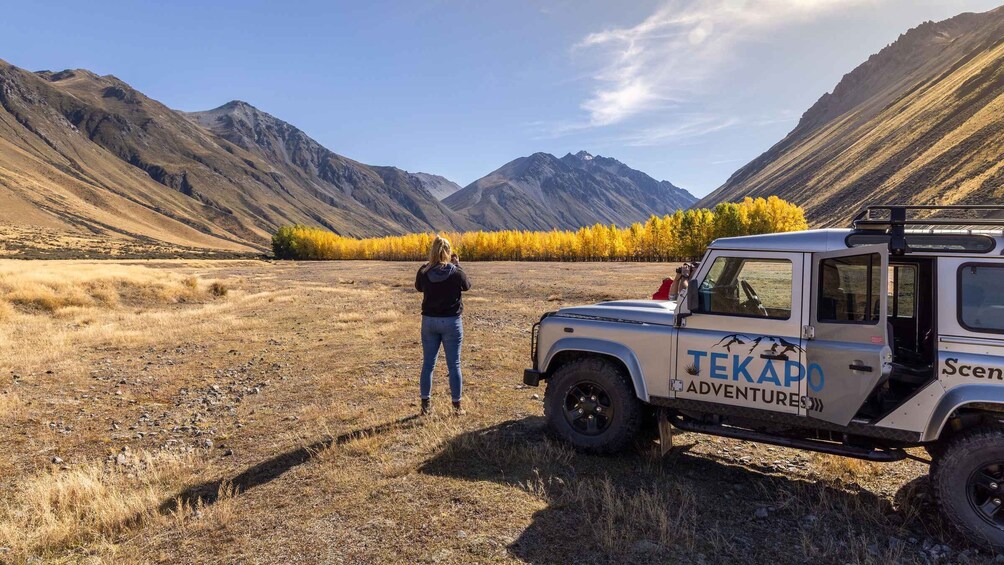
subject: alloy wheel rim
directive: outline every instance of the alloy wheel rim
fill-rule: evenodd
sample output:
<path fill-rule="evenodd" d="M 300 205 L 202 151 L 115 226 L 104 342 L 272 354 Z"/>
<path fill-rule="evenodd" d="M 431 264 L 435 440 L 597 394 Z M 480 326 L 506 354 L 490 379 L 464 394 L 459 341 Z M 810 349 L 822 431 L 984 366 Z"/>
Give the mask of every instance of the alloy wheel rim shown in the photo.
<path fill-rule="evenodd" d="M 980 466 L 971 474 L 967 483 L 967 498 L 972 509 L 986 522 L 998 529 L 1004 530 L 1004 512 L 1002 508 L 1004 504 L 1004 463 L 993 463 Z"/>
<path fill-rule="evenodd" d="M 595 436 L 604 433 L 611 425 L 615 412 L 612 400 L 603 387 L 591 381 L 584 381 L 572 385 L 567 391 L 564 399 L 563 410 L 566 421 L 577 432 L 586 435 Z"/>

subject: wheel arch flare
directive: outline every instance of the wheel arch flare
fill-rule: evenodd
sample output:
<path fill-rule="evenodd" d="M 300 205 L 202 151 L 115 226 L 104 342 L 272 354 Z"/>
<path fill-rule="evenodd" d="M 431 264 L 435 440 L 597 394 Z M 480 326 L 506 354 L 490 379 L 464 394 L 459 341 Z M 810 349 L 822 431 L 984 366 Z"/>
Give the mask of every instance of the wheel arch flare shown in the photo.
<path fill-rule="evenodd" d="M 601 339 L 585 337 L 567 337 L 555 341 L 547 351 L 541 363 L 541 372 L 549 374 L 565 363 L 572 359 L 585 355 L 594 355 L 609 358 L 622 366 L 629 376 L 636 395 L 641 401 L 649 402 L 649 396 L 640 364 L 636 355 L 631 349 L 622 344 Z"/>

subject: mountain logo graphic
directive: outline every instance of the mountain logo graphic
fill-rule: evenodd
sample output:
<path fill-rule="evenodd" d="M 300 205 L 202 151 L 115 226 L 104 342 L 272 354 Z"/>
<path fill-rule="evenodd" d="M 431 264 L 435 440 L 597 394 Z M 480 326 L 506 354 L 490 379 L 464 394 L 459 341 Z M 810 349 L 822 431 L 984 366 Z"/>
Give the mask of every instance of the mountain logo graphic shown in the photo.
<path fill-rule="evenodd" d="M 791 342 L 781 337 L 760 335 L 762 336 L 752 336 L 737 333 L 724 336 L 714 347 L 721 347 L 732 354 L 733 347 L 750 345 L 746 353 L 751 355 L 758 347 L 765 346 L 771 355 L 785 355 L 789 353 L 796 353 L 801 354 L 805 350 L 797 343 Z"/>

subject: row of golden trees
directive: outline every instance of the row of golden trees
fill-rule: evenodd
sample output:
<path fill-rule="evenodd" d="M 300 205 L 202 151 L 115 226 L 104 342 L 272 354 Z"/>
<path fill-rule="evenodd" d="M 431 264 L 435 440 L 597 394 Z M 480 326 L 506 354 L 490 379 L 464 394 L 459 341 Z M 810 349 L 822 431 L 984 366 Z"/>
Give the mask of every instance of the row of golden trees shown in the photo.
<path fill-rule="evenodd" d="M 717 238 L 808 229 L 801 207 L 772 196 L 768 198 L 747 198 L 741 202 L 719 204 L 713 209 L 691 209 L 660 217 L 654 215 L 644 223 L 635 223 L 624 228 L 598 224 L 572 231 L 531 231 L 509 230 L 490 232 L 481 231 L 443 234 L 450 239 L 458 255 L 465 260 L 568 261 L 661 261 L 700 257 L 708 245 Z M 273 238 L 273 249 L 276 257 L 282 259 L 321 260 L 365 259 L 418 261 L 427 257 L 429 246 L 436 235 L 427 233 L 364 239 L 343 237 L 323 229 L 295 225 L 280 228 Z"/>

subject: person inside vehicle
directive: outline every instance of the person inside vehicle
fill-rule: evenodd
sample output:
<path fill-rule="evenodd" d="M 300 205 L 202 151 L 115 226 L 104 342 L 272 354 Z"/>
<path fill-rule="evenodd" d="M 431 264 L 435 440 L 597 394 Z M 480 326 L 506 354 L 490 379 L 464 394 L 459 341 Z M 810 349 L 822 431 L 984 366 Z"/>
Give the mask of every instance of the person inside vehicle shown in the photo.
<path fill-rule="evenodd" d="M 681 267 L 675 268 L 676 278 L 664 278 L 658 290 L 652 296 L 652 300 L 669 301 L 678 301 L 680 292 L 688 288 L 690 278 L 697 269 L 698 263 L 684 263 Z"/>
<path fill-rule="evenodd" d="M 680 294 L 688 289 L 690 279 L 698 267 L 698 263 L 685 263 L 676 269 L 677 276 L 672 282 L 668 294 L 668 299 L 674 301 L 678 300 Z"/>
<path fill-rule="evenodd" d="M 420 268 L 416 276 L 415 289 L 423 293 L 421 339 L 423 350 L 423 363 L 420 378 L 421 413 L 425 415 L 431 413 L 431 400 L 432 378 L 440 347 L 444 348 L 454 413 L 458 415 L 464 414 L 461 404 L 462 394 L 462 379 L 460 355 L 463 338 L 462 313 L 463 309 L 462 292 L 470 290 L 471 284 L 467 275 L 460 266 L 458 257 L 452 250 L 451 244 L 445 237 L 437 237 L 430 246 L 429 261 Z"/>

